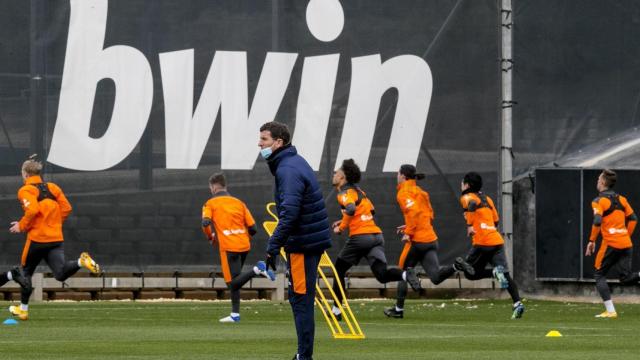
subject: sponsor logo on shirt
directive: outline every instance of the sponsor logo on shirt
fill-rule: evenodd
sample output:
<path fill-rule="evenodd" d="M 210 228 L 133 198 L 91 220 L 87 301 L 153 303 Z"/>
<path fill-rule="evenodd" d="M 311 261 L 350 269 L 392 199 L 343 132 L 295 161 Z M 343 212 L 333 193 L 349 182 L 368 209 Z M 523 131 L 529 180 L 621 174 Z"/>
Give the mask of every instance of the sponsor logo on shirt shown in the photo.
<path fill-rule="evenodd" d="M 616 234 L 626 234 L 628 233 L 626 228 L 618 228 L 620 229 L 613 228 L 609 228 L 611 229 L 608 229 L 609 234 L 613 235 Z"/>
<path fill-rule="evenodd" d="M 373 220 L 373 216 L 371 215 L 362 214 L 360 217 L 361 221 L 368 221 Z"/>
<path fill-rule="evenodd" d="M 495 226 L 491 226 L 484 223 L 481 223 L 480 226 L 481 229 L 486 230 L 496 230 Z"/>
<path fill-rule="evenodd" d="M 225 236 L 227 236 L 240 234 L 244 234 L 246 232 L 245 229 L 226 229 L 222 231 Z"/>

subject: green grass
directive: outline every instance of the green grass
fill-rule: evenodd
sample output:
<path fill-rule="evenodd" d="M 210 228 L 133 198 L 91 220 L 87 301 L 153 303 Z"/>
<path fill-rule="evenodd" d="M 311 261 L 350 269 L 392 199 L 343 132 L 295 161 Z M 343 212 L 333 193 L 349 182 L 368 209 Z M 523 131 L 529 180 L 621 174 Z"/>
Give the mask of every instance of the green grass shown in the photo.
<path fill-rule="evenodd" d="M 616 305 L 620 318 L 613 320 L 597 320 L 592 317 L 603 309 L 599 304 L 528 301 L 524 319 L 510 320 L 510 304 L 505 301 L 408 301 L 404 319 L 387 319 L 382 313 L 383 307 L 391 305 L 392 301 L 365 301 L 353 300 L 351 304 L 367 337 L 363 340 L 335 340 L 331 338 L 327 326 L 317 313 L 315 359 L 493 359 L 599 359 L 640 359 L 640 305 Z M 289 304 L 262 301 L 242 303 L 242 322 L 238 324 L 219 324 L 217 319 L 228 314 L 229 302 L 81 302 L 45 303 L 32 305 L 30 311 L 31 319 L 16 326 L 0 325 L 0 359 L 9 359 L 290 359 L 295 352 L 296 340 Z M 553 329 L 563 333 L 562 338 L 546 338 L 544 334 Z M 0 301 L 3 310 L 10 304 Z"/>

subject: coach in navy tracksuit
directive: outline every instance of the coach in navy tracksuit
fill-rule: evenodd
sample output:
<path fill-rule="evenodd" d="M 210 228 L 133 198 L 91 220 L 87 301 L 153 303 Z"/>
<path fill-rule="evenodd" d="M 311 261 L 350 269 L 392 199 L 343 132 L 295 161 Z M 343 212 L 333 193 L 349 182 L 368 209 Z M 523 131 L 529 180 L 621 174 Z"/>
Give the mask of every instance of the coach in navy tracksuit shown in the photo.
<path fill-rule="evenodd" d="M 318 263 L 324 250 L 331 246 L 331 233 L 322 193 L 313 170 L 290 143 L 291 136 L 286 125 L 274 121 L 264 124 L 260 129 L 260 140 L 261 154 L 267 161 L 271 172 L 275 177 L 275 199 L 279 222 L 268 243 L 267 254 L 267 264 L 275 270 L 275 261 L 282 246 L 287 255 L 289 281 L 289 301 L 292 307 L 298 339 L 298 350 L 294 359 L 312 359 L 314 339 L 314 302 Z"/>

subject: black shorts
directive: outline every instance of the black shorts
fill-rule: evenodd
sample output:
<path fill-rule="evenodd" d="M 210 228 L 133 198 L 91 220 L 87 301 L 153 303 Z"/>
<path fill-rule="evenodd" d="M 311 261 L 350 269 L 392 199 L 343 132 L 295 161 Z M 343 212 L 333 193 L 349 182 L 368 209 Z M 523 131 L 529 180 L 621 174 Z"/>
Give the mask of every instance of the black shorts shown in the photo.
<path fill-rule="evenodd" d="M 65 260 L 64 249 L 63 242 L 57 242 L 43 243 L 31 242 L 29 246 L 26 250 L 26 255 L 23 267 L 26 276 L 32 276 L 40 262 L 44 260 L 55 273 L 64 266 Z"/>
<path fill-rule="evenodd" d="M 502 266 L 505 272 L 509 270 L 503 244 L 494 246 L 473 246 L 465 260 L 477 270 L 485 268 L 488 263 L 493 267 Z"/>
<path fill-rule="evenodd" d="M 435 267 L 439 267 L 438 257 L 437 259 L 438 242 L 436 241 L 426 243 L 416 243 L 418 242 L 405 243 L 405 247 L 401 256 L 398 266 L 403 269 L 415 267 L 417 264 L 422 263 L 426 260 L 431 263 L 434 263 Z"/>
<path fill-rule="evenodd" d="M 618 271 L 618 275 L 622 278 L 624 278 L 631 274 L 632 252 L 632 248 L 620 249 L 609 247 L 607 247 L 600 264 L 600 267 L 595 270 L 594 277 L 606 277 L 606 276 L 610 270 L 615 269 Z"/>
<path fill-rule="evenodd" d="M 387 263 L 384 250 L 384 240 L 383 236 L 380 232 L 379 234 L 369 234 L 355 235 L 349 238 L 337 257 L 354 266 L 358 264 L 363 257 L 367 259 L 370 266 L 377 260 L 386 264 Z"/>
<path fill-rule="evenodd" d="M 65 260 L 65 258 L 63 242 L 40 243 L 34 242 L 30 242 L 29 247 L 25 249 L 26 253 L 23 267 L 23 271 L 26 277 L 31 277 L 42 260 L 48 264 L 53 273 L 56 280 L 63 281 L 77 272 L 80 268 L 77 260 Z"/>
<path fill-rule="evenodd" d="M 230 283 L 233 279 L 240 274 L 245 262 L 248 252 L 233 252 L 220 250 L 221 264 L 224 279 L 226 283 Z"/>

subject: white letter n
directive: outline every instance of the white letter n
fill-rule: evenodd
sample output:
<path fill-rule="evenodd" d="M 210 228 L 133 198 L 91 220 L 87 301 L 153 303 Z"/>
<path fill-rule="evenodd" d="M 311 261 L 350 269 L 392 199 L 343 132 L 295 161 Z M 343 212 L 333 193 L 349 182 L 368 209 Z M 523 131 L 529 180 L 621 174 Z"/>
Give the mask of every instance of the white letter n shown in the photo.
<path fill-rule="evenodd" d="M 397 171 L 402 164 L 416 164 L 425 127 L 432 93 L 432 76 L 429 66 L 422 58 L 411 55 L 398 56 L 381 63 L 380 55 L 372 55 L 352 59 L 352 76 L 349 100 L 335 168 L 339 167 L 344 159 L 353 158 L 360 166 L 362 170 L 366 170 L 375 130 L 381 98 L 387 89 L 394 87 L 398 90 L 398 102 L 383 170 L 385 172 Z"/>

